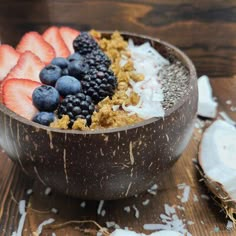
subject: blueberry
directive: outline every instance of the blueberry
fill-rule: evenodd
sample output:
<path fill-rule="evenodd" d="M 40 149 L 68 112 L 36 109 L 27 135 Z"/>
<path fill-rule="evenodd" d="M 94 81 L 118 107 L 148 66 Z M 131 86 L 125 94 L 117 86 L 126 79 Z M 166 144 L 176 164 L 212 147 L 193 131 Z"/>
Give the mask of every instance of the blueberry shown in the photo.
<path fill-rule="evenodd" d="M 58 91 L 60 94 L 60 95 L 64 97 L 68 95 L 72 95 L 77 93 L 81 91 L 81 85 L 80 81 L 79 81 L 75 78 L 71 76 L 62 76 L 61 79 L 60 77 L 56 83 L 55 87 Z"/>
<path fill-rule="evenodd" d="M 71 62 L 76 60 L 83 61 L 83 56 L 78 53 L 74 53 L 72 54 L 68 57 L 67 58 L 68 61 Z"/>
<path fill-rule="evenodd" d="M 45 84 L 54 86 L 56 82 L 61 76 L 61 68 L 59 66 L 50 64 L 51 65 L 47 65 L 43 70 L 42 69 L 39 75 L 41 82 Z"/>
<path fill-rule="evenodd" d="M 33 121 L 40 124 L 47 126 L 49 126 L 49 124 L 55 120 L 55 116 L 54 113 L 50 112 L 41 112 L 37 113 L 33 118 Z"/>
<path fill-rule="evenodd" d="M 57 109 L 59 102 L 59 100 L 60 96 L 58 92 L 54 87 L 47 85 L 43 85 L 39 87 L 38 87 L 33 91 L 32 98 L 34 106 L 40 111 L 54 111 Z"/>
<path fill-rule="evenodd" d="M 54 58 L 51 62 L 51 64 L 55 65 L 61 68 L 62 69 L 68 68 L 67 67 L 69 63 L 69 61 L 65 58 L 61 57 L 58 57 Z"/>
<path fill-rule="evenodd" d="M 69 75 L 76 77 L 78 79 L 79 79 L 88 72 L 89 68 L 88 64 L 84 63 L 86 62 L 80 61 L 75 61 L 77 60 L 70 62 L 69 67 L 68 65 L 68 69 Z"/>

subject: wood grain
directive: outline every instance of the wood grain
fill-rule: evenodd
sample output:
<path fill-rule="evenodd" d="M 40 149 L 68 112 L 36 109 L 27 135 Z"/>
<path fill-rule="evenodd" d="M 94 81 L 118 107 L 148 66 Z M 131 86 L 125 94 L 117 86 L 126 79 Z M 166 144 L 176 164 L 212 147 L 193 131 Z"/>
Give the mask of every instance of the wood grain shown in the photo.
<path fill-rule="evenodd" d="M 196 1 L 190 0 L 128 0 L 110 1 L 106 0 L 96 1 L 55 0 L 49 1 L 44 0 L 32 1 L 2 0 L 0 3 L 0 33 L 1 41 L 16 45 L 23 33 L 32 30 L 36 30 L 41 32 L 50 25 L 68 25 L 81 30 L 87 30 L 93 28 L 101 30 L 114 30 L 129 31 L 152 36 L 168 41 L 184 50 L 191 58 L 195 64 L 199 75 L 206 74 L 213 76 L 233 76 L 236 72 L 236 5 L 236 1 L 232 0 L 225 1 L 223 0 L 200 0 Z"/>
<path fill-rule="evenodd" d="M 122 227 L 128 226 L 130 228 L 140 232 L 151 233 L 143 230 L 143 223 L 160 223 L 160 214 L 164 212 L 164 204 L 184 206 L 185 211 L 177 210 L 179 218 L 195 222 L 194 224 L 186 226 L 193 236 L 205 236 L 212 235 L 221 236 L 235 235 L 236 231 L 230 232 L 226 231 L 226 226 L 227 220 L 224 214 L 212 199 L 208 200 L 202 198 L 201 195 L 211 196 L 207 189 L 202 182 L 199 182 L 200 177 L 192 161 L 197 157 L 199 141 L 201 137 L 201 133 L 196 129 L 193 137 L 188 147 L 180 159 L 174 166 L 163 178 L 161 183 L 158 183 L 158 191 L 156 196 L 153 196 L 148 193 L 144 193 L 137 197 L 115 201 L 105 201 L 104 208 L 107 214 L 103 217 L 97 215 L 98 202 L 94 201 L 87 201 L 85 209 L 80 207 L 82 200 L 68 197 L 57 193 L 53 191 L 49 196 L 45 195 L 45 187 L 39 183 L 30 181 L 7 157 L 4 153 L 0 152 L 0 235 L 10 235 L 17 228 L 19 220 L 18 210 L 18 206 L 13 197 L 18 202 L 22 199 L 26 199 L 28 204 L 27 215 L 24 230 L 24 236 L 28 236 L 37 230 L 38 225 L 43 221 L 53 217 L 56 220 L 54 224 L 61 223 L 70 220 L 78 220 L 93 219 L 104 227 L 106 221 L 114 221 Z M 236 106 L 236 78 L 220 78 L 211 81 L 214 93 L 219 103 L 219 109 L 224 111 L 231 116 L 232 119 L 236 120 L 236 113 L 230 110 L 231 106 Z M 43 236 L 50 235 L 55 232 L 57 236 L 74 235 L 82 236 L 86 234 L 79 231 L 78 226 L 84 229 L 92 229 L 91 235 L 96 235 L 94 225 L 81 225 L 75 224 L 58 229 L 53 229 L 45 228 L 42 234 Z M 190 197 L 188 203 L 181 203 L 177 196 L 181 197 L 183 192 L 176 187 L 181 183 L 185 183 L 191 186 Z M 140 219 L 136 219 L 134 215 L 133 204 L 140 210 Z M 25 191 L 31 187 L 34 193 L 28 198 Z M 127 213 L 122 209 L 126 206 L 131 206 L 131 213 Z M 141 203 L 147 199 L 150 199 L 150 203 L 146 207 Z M 51 212 L 51 208 L 56 208 L 59 212 L 55 214 Z M 232 100 L 232 105 L 226 105 L 226 100 Z M 220 228 L 220 232 L 215 233 L 216 226 Z M 194 194 L 198 197 L 199 201 L 194 201 Z"/>

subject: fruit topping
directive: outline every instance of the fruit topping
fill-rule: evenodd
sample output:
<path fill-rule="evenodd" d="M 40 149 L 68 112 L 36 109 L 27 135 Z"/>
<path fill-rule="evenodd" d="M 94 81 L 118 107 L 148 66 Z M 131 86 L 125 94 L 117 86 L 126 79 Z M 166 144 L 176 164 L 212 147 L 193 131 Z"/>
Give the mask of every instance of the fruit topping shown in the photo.
<path fill-rule="evenodd" d="M 49 27 L 42 35 L 45 41 L 46 41 L 54 48 L 56 56 L 59 57 L 68 57 L 70 54 L 70 52 L 61 35 L 58 27 L 54 26 L 51 27 Z"/>
<path fill-rule="evenodd" d="M 19 43 L 16 48 L 16 50 L 20 53 L 22 53 L 28 50 L 32 52 L 36 55 L 46 64 L 50 63 L 53 58 L 55 57 L 55 52 L 52 46 L 44 40 L 44 39 L 39 33 L 35 32 L 29 32 L 24 35 Z"/>
<path fill-rule="evenodd" d="M 35 55 L 32 52 L 28 51 L 24 51 L 26 52 L 22 53 L 16 65 L 12 69 L 4 80 L 4 81 L 13 78 L 26 78 L 31 80 L 40 82 L 39 78 L 39 74 L 43 67 L 44 67 L 44 63 Z"/>
<path fill-rule="evenodd" d="M 44 125 L 49 126 L 49 124 L 53 122 L 55 120 L 55 116 L 54 113 L 50 112 L 40 112 L 38 113 L 34 116 L 32 120 L 37 123 Z"/>
<path fill-rule="evenodd" d="M 14 48 L 8 45 L 4 44 L 3 43 L 0 47 L 0 83 L 3 79 L 15 65 L 16 65 L 20 55 L 18 52 L 16 52 Z"/>
<path fill-rule="evenodd" d="M 73 45 L 75 52 L 77 52 L 81 54 L 81 55 L 85 55 L 92 52 L 92 51 L 100 49 L 97 43 L 91 35 L 88 34 L 90 33 L 85 32 L 81 32 L 77 38 L 73 41 Z"/>
<path fill-rule="evenodd" d="M 26 79 L 9 79 L 3 83 L 3 103 L 5 106 L 19 115 L 27 119 L 31 120 L 34 115 L 38 112 L 34 105 L 32 103 L 32 94 L 35 89 L 41 85 L 41 84 L 35 81 L 30 80 Z"/>
<path fill-rule="evenodd" d="M 109 67 L 111 65 L 111 61 L 110 60 L 104 52 L 100 50 L 97 50 L 93 51 L 85 56 L 85 59 L 89 66 L 92 67 L 96 67 L 102 64 L 103 65 L 107 67 Z"/>
<path fill-rule="evenodd" d="M 85 94 L 90 95 L 93 100 L 95 104 L 102 100 L 107 96 L 111 97 L 114 93 L 114 91 L 117 85 L 116 77 L 114 75 L 112 71 L 103 66 L 99 66 L 98 69 L 94 68 L 90 69 L 88 74 L 85 75 L 81 80 L 82 87 Z"/>
<path fill-rule="evenodd" d="M 51 112 L 56 110 L 58 106 L 60 97 L 58 92 L 54 87 L 47 85 L 41 85 L 40 87 L 36 88 L 33 92 L 32 97 L 34 106 L 40 111 L 46 111 Z"/>
<path fill-rule="evenodd" d="M 59 66 L 50 64 L 45 67 L 41 71 L 39 75 L 41 82 L 45 84 L 54 86 L 57 80 L 61 77 L 62 73 L 62 71 L 60 67 Z"/>
<path fill-rule="evenodd" d="M 78 53 L 74 53 L 72 54 L 67 58 L 69 62 L 71 62 L 75 60 L 83 60 L 83 56 Z"/>
<path fill-rule="evenodd" d="M 60 29 L 59 30 L 62 37 L 70 52 L 71 53 L 75 52 L 74 51 L 73 46 L 73 41 L 80 33 L 80 32 L 76 30 L 69 27 L 60 27 Z"/>
<path fill-rule="evenodd" d="M 51 64 L 58 66 L 62 69 L 64 69 L 68 67 L 69 63 L 69 61 L 65 58 L 61 57 L 58 57 L 54 58 L 51 62 Z"/>
<path fill-rule="evenodd" d="M 68 66 L 68 71 L 69 75 L 76 77 L 78 79 L 82 79 L 82 77 L 86 75 L 89 71 L 89 67 L 87 63 L 85 61 L 81 60 L 74 60 L 73 62 L 72 60 Z"/>
<path fill-rule="evenodd" d="M 75 78 L 71 76 L 65 75 L 67 76 L 63 76 L 57 80 L 55 87 L 58 91 L 61 96 L 64 97 L 68 95 L 72 95 L 76 94 L 81 91 L 81 85 L 80 81 Z"/>
<path fill-rule="evenodd" d="M 86 119 L 86 120 L 88 127 L 91 123 L 91 116 L 94 111 L 95 107 L 90 96 L 86 95 L 83 93 L 78 93 L 75 95 L 69 95 L 64 98 L 58 108 L 58 116 L 60 119 L 64 115 L 68 115 L 70 118 L 70 125 L 68 126 L 72 127 L 74 121 L 80 118 L 81 119 Z"/>

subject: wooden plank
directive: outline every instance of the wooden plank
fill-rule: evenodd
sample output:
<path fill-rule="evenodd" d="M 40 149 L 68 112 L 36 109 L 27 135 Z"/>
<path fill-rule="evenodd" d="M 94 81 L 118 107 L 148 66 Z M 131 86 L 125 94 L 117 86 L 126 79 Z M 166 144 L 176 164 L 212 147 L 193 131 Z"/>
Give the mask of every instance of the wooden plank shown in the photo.
<path fill-rule="evenodd" d="M 4 0 L 0 2 L 0 31 L 1 41 L 16 45 L 24 32 L 32 30 L 36 30 L 42 32 L 48 25 L 68 25 L 83 30 L 87 30 L 93 28 L 100 30 L 112 30 L 129 31 L 161 38 L 181 48 L 191 57 L 197 68 L 199 75 L 204 74 L 208 74 L 211 76 L 233 76 L 236 72 L 236 62 L 235 57 L 236 39 L 236 16 L 235 12 L 236 2 L 232 0 L 228 1 L 221 0 L 213 1 L 215 0 L 207 1 L 201 0 L 197 1 L 179 0 L 151 0 L 145 1 L 137 0 L 127 1 L 129 0 L 111 1 L 103 0 L 98 2 L 94 0 L 90 1 L 77 1 L 73 0 L 47 1 L 43 0 L 33 1 L 28 1 Z"/>
<path fill-rule="evenodd" d="M 186 226 L 193 236 L 216 235 L 218 236 L 235 235 L 236 231 L 230 232 L 226 231 L 226 226 L 227 220 L 224 214 L 212 199 L 208 200 L 201 197 L 203 195 L 211 196 L 207 189 L 202 182 L 199 182 L 200 177 L 192 161 L 197 157 L 199 141 L 202 134 L 196 129 L 193 137 L 188 147 L 180 159 L 169 172 L 166 173 L 158 184 L 158 190 L 157 195 L 153 196 L 148 193 L 144 193 L 137 197 L 115 201 L 106 201 L 103 208 L 107 211 L 104 217 L 97 215 L 97 209 L 99 202 L 95 201 L 86 201 L 86 207 L 82 208 L 80 205 L 83 200 L 72 198 L 59 194 L 54 191 L 49 195 L 45 195 L 45 187 L 38 182 L 32 183 L 7 157 L 4 153 L 0 152 L 0 231 L 1 235 L 10 235 L 17 228 L 19 219 L 17 203 L 12 198 L 12 194 L 17 202 L 21 199 L 26 199 L 28 204 L 27 217 L 24 229 L 24 235 L 26 236 L 36 231 L 38 226 L 41 222 L 50 218 L 54 218 L 56 224 L 65 222 L 71 220 L 83 220 L 87 219 L 94 220 L 104 227 L 106 221 L 114 221 L 122 227 L 128 227 L 139 232 L 151 233 L 142 229 L 144 223 L 161 223 L 160 214 L 164 212 L 164 204 L 184 207 L 185 210 L 176 210 L 179 218 L 194 222 L 194 224 Z M 222 78 L 211 81 L 215 95 L 219 103 L 219 110 L 223 110 L 229 114 L 232 119 L 236 120 L 236 113 L 230 110 L 231 106 L 236 106 L 236 78 Z M 54 231 L 57 236 L 72 235 L 86 235 L 78 230 L 78 226 L 84 229 L 95 229 L 94 225 L 81 225 L 75 224 L 59 229 L 53 229 L 45 228 L 42 235 L 51 235 Z M 178 189 L 177 184 L 185 183 L 191 187 L 190 195 L 189 199 L 186 203 L 182 203 L 179 198 L 182 198 L 183 190 Z M 25 193 L 27 189 L 33 187 L 33 193 L 28 200 Z M 137 207 L 140 213 L 139 220 L 135 216 L 135 212 L 133 206 Z M 131 212 L 127 214 L 124 210 L 125 206 L 131 206 Z M 141 203 L 149 198 L 150 202 L 146 207 Z M 55 214 L 51 212 L 51 208 L 56 208 L 59 212 Z M 226 104 L 226 100 L 233 100 L 231 105 Z M 198 201 L 194 201 L 194 195 L 198 197 Z M 219 228 L 220 232 L 214 233 Z M 96 235 L 94 230 L 92 235 Z"/>

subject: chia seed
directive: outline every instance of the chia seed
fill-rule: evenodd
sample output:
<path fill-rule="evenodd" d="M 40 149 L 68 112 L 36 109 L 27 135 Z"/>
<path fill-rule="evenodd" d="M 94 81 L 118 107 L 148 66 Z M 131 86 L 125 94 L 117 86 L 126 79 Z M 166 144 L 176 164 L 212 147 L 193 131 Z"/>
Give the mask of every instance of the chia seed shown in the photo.
<path fill-rule="evenodd" d="M 186 96 L 189 92 L 188 88 L 189 78 L 189 72 L 185 66 L 178 60 L 176 59 L 171 59 L 173 60 L 170 65 L 166 66 L 165 66 L 160 70 L 159 75 L 162 86 L 164 98 L 164 100 L 162 103 L 164 110 L 170 109 L 173 106 L 184 96 Z"/>

